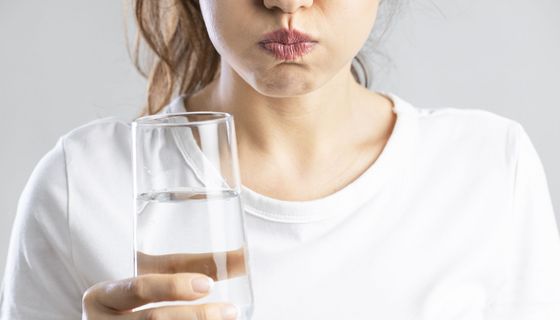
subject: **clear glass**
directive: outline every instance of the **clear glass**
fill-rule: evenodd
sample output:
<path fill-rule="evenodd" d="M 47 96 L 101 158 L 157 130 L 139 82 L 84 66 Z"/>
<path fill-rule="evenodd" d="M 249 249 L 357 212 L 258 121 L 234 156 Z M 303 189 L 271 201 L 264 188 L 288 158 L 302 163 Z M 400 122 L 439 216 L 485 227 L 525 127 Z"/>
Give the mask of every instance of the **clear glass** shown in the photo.
<path fill-rule="evenodd" d="M 180 304 L 198 304 L 212 302 L 235 303 L 241 312 L 238 319 L 250 320 L 253 310 L 253 297 L 241 199 L 236 139 L 233 116 L 227 113 L 213 112 L 181 112 L 140 117 L 132 123 L 134 203 L 134 276 L 150 273 L 167 273 L 194 272 L 206 274 L 215 280 L 215 285 L 209 294 L 200 300 L 152 303 L 140 308 Z"/>

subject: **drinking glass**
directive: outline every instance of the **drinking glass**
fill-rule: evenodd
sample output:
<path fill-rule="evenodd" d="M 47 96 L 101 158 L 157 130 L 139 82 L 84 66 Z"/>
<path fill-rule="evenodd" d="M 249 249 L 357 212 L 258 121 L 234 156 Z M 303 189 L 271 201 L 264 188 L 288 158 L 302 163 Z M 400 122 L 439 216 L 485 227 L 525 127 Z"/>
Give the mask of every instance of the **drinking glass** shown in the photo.
<path fill-rule="evenodd" d="M 249 320 L 253 312 L 253 295 L 250 274 L 244 220 L 241 200 L 236 138 L 233 115 L 221 112 L 182 112 L 144 116 L 132 122 L 134 205 L 134 276 L 151 273 L 170 273 L 193 272 L 206 274 L 214 279 L 215 285 L 208 295 L 198 300 L 151 303 L 139 308 L 179 304 L 188 305 L 215 302 L 234 303 L 240 310 L 238 319 Z"/>

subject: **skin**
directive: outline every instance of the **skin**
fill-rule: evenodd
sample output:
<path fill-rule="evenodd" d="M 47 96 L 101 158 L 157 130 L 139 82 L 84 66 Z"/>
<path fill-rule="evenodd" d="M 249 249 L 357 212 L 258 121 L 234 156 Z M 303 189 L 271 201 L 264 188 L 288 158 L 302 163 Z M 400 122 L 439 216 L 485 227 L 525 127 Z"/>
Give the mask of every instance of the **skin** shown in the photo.
<path fill-rule="evenodd" d="M 379 2 L 375 0 L 234 0 L 200 0 L 204 21 L 212 42 L 222 57 L 218 78 L 185 101 L 188 111 L 224 111 L 234 114 L 239 154 L 241 177 L 244 185 L 262 194 L 285 200 L 309 200 L 325 196 L 342 188 L 355 179 L 377 159 L 393 129 L 396 118 L 391 109 L 393 105 L 387 97 L 367 90 L 358 84 L 351 74 L 351 62 L 365 42 L 376 19 Z M 87 290 L 83 298 L 83 319 L 221 319 L 220 308 L 228 304 L 211 303 L 185 306 L 162 307 L 139 311 L 131 309 L 150 302 L 176 300 L 196 300 L 207 294 L 194 292 L 190 282 L 194 277 L 206 274 L 216 280 L 214 254 L 150 256 L 139 253 L 139 277 L 99 283 Z M 318 42 L 310 53 L 294 61 L 281 61 L 264 52 L 257 44 L 263 35 L 279 28 L 296 29 L 310 35 Z M 245 274 L 242 253 L 238 251 L 226 252 L 228 259 L 228 278 Z"/>
<path fill-rule="evenodd" d="M 185 103 L 188 111 L 225 111 L 234 115 L 238 144 L 241 178 L 245 186 L 264 195 L 283 200 L 310 200 L 326 196 L 346 186 L 369 167 L 377 158 L 391 133 L 396 119 L 391 102 L 387 97 L 368 90 L 357 83 L 351 73 L 351 61 L 366 41 L 375 21 L 378 9 L 378 1 L 369 0 L 337 1 L 330 0 L 238 1 L 207 0 L 199 2 L 210 38 L 222 59 L 218 77 L 202 90 L 191 96 Z M 257 47 L 263 35 L 279 28 L 293 28 L 308 34 L 318 42 L 310 53 L 293 61 L 278 60 Z"/>

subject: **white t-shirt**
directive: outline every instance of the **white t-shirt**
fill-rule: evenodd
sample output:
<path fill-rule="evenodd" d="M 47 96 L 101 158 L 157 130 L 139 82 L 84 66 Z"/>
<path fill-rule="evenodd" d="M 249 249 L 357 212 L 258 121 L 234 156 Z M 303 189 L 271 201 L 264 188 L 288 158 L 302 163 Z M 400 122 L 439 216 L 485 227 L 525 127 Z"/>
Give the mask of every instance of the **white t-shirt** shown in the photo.
<path fill-rule="evenodd" d="M 307 320 L 311 319 L 394 320 L 556 320 L 560 319 L 560 239 L 542 164 L 526 132 L 518 122 L 484 110 L 450 108 L 436 109 L 418 108 L 392 93 L 384 93 L 393 100 L 397 121 L 389 140 L 376 162 L 349 185 L 324 198 L 310 201 L 283 201 L 265 196 L 243 187 L 242 194 L 255 306 L 253 320 Z M 132 277 L 132 219 L 131 134 L 130 123 L 111 117 L 92 121 L 65 134 L 38 163 L 20 197 L 6 267 L 1 302 L 1 319 L 81 319 L 81 296 L 87 288 L 100 281 Z M 184 111 L 181 98 L 176 98 L 163 112 Z"/>

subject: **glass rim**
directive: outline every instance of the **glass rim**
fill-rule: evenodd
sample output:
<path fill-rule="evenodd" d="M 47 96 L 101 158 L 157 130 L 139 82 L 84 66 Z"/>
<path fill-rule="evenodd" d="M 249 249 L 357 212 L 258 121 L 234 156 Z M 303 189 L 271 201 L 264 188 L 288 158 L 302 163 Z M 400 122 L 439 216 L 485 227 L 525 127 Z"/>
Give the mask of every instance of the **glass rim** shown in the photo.
<path fill-rule="evenodd" d="M 231 114 L 226 112 L 210 111 L 195 111 L 191 112 L 181 112 L 158 114 L 143 116 L 136 119 L 132 121 L 132 126 L 163 126 L 167 127 L 184 126 L 195 126 L 219 123 L 227 122 L 228 120 L 232 118 Z M 186 122 L 184 123 L 172 123 L 158 122 L 158 120 L 166 119 L 174 117 L 189 116 L 191 115 L 205 115 L 216 116 L 216 118 Z"/>

